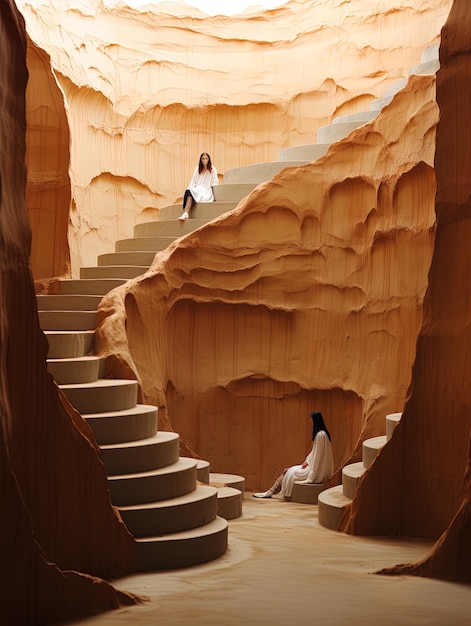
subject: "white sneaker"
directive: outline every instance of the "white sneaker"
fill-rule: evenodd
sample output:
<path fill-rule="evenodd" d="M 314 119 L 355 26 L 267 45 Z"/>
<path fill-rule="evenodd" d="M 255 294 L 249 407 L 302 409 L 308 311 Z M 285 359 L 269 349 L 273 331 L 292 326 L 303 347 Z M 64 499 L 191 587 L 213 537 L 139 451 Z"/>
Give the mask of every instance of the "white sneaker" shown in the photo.
<path fill-rule="evenodd" d="M 189 218 L 189 213 L 185 211 L 184 211 L 180 217 L 178 219 L 182 221 L 183 221 Z"/>

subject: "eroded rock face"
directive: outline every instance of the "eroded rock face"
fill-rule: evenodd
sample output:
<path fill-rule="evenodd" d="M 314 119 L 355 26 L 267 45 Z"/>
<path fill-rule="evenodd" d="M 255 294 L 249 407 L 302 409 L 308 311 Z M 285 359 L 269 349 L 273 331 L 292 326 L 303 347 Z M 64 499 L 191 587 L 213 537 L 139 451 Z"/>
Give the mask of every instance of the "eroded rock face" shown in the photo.
<path fill-rule="evenodd" d="M 414 6 L 403 0 L 389 0 L 380 4 L 367 0 L 299 2 L 293 1 L 271 11 L 251 12 L 229 18 L 209 17 L 192 8 L 178 3 L 160 5 L 142 12 L 120 4 L 119 9 L 104 8 L 99 0 L 50 2 L 17 0 L 27 19 L 28 31 L 35 43 L 47 51 L 65 102 L 71 137 L 70 170 L 72 189 L 69 236 L 72 275 L 77 277 L 80 266 L 95 265 L 99 254 L 114 251 L 114 241 L 131 237 L 134 224 L 158 218 L 159 209 L 179 200 L 190 178 L 198 155 L 204 150 L 209 151 L 220 174 L 239 165 L 278 160 L 280 148 L 316 142 L 317 129 L 338 116 L 368 109 L 371 101 L 382 96 L 393 82 L 408 75 L 409 68 L 419 63 L 423 49 L 436 41 L 452 0 L 429 0 Z"/>
<path fill-rule="evenodd" d="M 24 24 L 12 0 L 4 0 L 0 5 L 0 133 L 2 140 L 0 155 L 0 229 L 2 241 L 0 252 L 0 300 L 1 316 L 0 345 L 0 500 L 2 507 L 0 550 L 6 573 L 0 585 L 0 622 L 7 624 L 47 623 L 93 613 L 137 601 L 133 596 L 116 591 L 111 585 L 95 576 L 114 576 L 137 569 L 134 542 L 110 503 L 105 472 L 90 430 L 70 406 L 62 400 L 46 368 L 47 343 L 39 327 L 29 254 L 31 234 L 25 203 L 25 126 L 26 46 Z"/>
<path fill-rule="evenodd" d="M 414 359 L 416 336 L 423 318 L 421 309 L 433 246 L 435 180 L 433 166 L 438 108 L 435 101 L 435 76 L 412 76 L 408 85 L 376 119 L 331 148 L 326 156 L 312 164 L 288 169 L 255 190 L 236 209 L 177 242 L 157 256 L 149 273 L 106 296 L 102 304 L 103 323 L 96 333 L 101 350 L 116 357 L 116 373 L 138 375 L 146 402 L 158 404 L 187 444 L 210 462 L 214 470 L 244 474 L 249 489 L 264 486 L 285 466 L 302 461 L 310 443 L 310 410 L 322 410 L 332 434 L 336 468 L 359 455 L 363 438 L 385 433 L 385 415 L 402 409 Z"/>
<path fill-rule="evenodd" d="M 401 421 L 392 439 L 360 486 L 356 501 L 345 524 L 348 531 L 365 534 L 386 533 L 441 537 L 432 551 L 421 563 L 398 566 L 384 573 L 412 574 L 457 580 L 471 580 L 471 496 L 470 465 L 471 399 L 469 377 L 471 370 L 471 253 L 469 245 L 471 234 L 471 161 L 469 119 L 471 96 L 471 16 L 467 0 L 456 0 L 443 31 L 440 53 L 441 67 L 437 79 L 437 100 L 440 108 L 435 165 L 437 180 L 437 227 L 434 252 L 424 306 L 424 319 L 419 335 L 410 396 Z M 401 517 L 394 513 L 399 509 L 403 512 Z"/>

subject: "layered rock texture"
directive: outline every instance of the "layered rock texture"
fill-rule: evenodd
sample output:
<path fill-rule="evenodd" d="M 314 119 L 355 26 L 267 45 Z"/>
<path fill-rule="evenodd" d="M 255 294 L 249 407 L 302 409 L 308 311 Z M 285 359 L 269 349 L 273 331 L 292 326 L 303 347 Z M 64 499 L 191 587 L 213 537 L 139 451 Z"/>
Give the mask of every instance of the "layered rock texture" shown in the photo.
<path fill-rule="evenodd" d="M 39 326 L 30 261 L 31 230 L 25 205 L 25 128 L 26 46 L 24 24 L 12 0 L 0 2 L 0 193 L 1 197 L 0 226 L 2 241 L 0 253 L 0 295 L 1 319 L 0 344 L 0 499 L 2 512 L 0 542 L 0 552 L 5 573 L 0 586 L 0 620 L 2 624 L 42 624 L 97 612 L 136 602 L 135 597 L 117 591 L 100 577 L 110 578 L 137 570 L 134 541 L 110 503 L 105 472 L 90 430 L 82 419 L 59 393 L 46 369 L 47 344 Z"/>
<path fill-rule="evenodd" d="M 313 2 L 290 1 L 271 11 L 249 11 L 241 15 L 208 17 L 192 7 L 173 3 L 150 5 L 143 12 L 121 3 L 116 10 L 98 0 L 49 2 L 17 0 L 26 18 L 29 34 L 35 43 L 50 55 L 54 76 L 64 97 L 70 132 L 70 174 L 72 193 L 68 235 L 72 276 L 77 276 L 80 267 L 94 265 L 98 254 L 113 251 L 114 241 L 131 236 L 134 224 L 157 218 L 160 208 L 180 199 L 202 150 L 209 151 L 220 173 L 239 165 L 277 160 L 280 148 L 316 142 L 316 130 L 338 116 L 368 109 L 370 101 L 383 95 L 391 84 L 407 75 L 409 68 L 419 63 L 424 48 L 436 41 L 452 0 L 430 0 L 418 3 L 390 0 L 380 3 L 361 0 L 317 0 Z M 53 166 L 62 172 L 68 168 L 67 155 L 60 144 L 59 117 L 53 96 L 56 85 L 42 102 L 43 115 L 58 143 Z M 36 279 L 42 279 L 48 266 L 60 273 L 61 264 L 33 258 Z M 36 98 L 28 102 L 28 119 L 37 120 L 38 89 L 31 89 Z M 48 223 L 52 217 L 36 215 L 38 225 Z M 55 251 L 65 244 L 57 230 Z M 50 212 L 61 204 L 49 202 L 46 210 Z M 32 251 L 44 251 L 45 246 L 37 242 Z"/>
<path fill-rule="evenodd" d="M 441 65 L 437 80 L 437 100 L 440 108 L 435 165 L 437 181 L 436 209 L 437 221 L 434 251 L 424 305 L 424 318 L 418 340 L 409 399 L 401 421 L 390 443 L 383 451 L 370 473 L 365 476 L 345 524 L 346 530 L 355 533 L 441 536 L 434 549 L 421 563 L 404 565 L 389 569 L 385 573 L 412 574 L 458 580 L 471 580 L 471 505 L 470 456 L 471 394 L 469 374 L 471 370 L 471 308 L 470 304 L 471 258 L 469 243 L 471 224 L 471 164 L 469 115 L 471 102 L 471 17 L 466 0 L 456 0 L 443 31 L 440 53 Z"/>
<path fill-rule="evenodd" d="M 414 77 L 374 121 L 355 131 L 315 163 L 288 169 L 258 188 L 233 211 L 160 252 L 147 274 L 112 292 L 102 303 L 97 349 L 110 356 L 110 374 L 138 378 L 144 401 L 159 405 L 163 426 L 177 430 L 189 447 L 219 469 L 245 475 L 248 488 L 263 486 L 285 466 L 301 460 L 309 446 L 309 411 L 322 409 L 333 437 L 336 467 L 358 458 L 363 438 L 383 433 L 386 413 L 403 410 L 401 423 L 364 478 L 341 527 L 351 533 L 413 535 L 440 540 L 425 562 L 389 570 L 469 581 L 469 533 L 470 329 L 469 186 L 470 19 L 467 0 L 420 2 L 416 6 L 390 0 L 377 15 L 377 2 L 290 2 L 276 10 L 221 20 L 174 7 L 140 13 L 122 6 L 119 12 L 81 2 L 79 11 L 68 0 L 48 6 L 22 3 L 32 41 L 46 50 L 64 99 L 67 131 L 58 91 L 32 90 L 26 115 L 54 136 L 43 156 L 28 149 L 30 191 L 57 191 L 28 206 L 32 219 L 35 278 L 47 280 L 68 270 L 69 258 L 64 225 L 68 214 L 71 275 L 132 233 L 133 224 L 158 217 L 159 209 L 179 198 L 201 149 L 210 151 L 221 174 L 235 166 L 276 159 L 279 148 L 313 141 L 318 128 L 340 114 L 363 110 L 417 62 L 426 46 L 436 41 L 453 3 L 443 34 L 440 73 Z M 90 576 L 110 576 L 135 569 L 133 542 L 109 504 L 104 471 L 87 427 L 59 396 L 45 369 L 46 345 L 38 327 L 29 257 L 30 231 L 24 206 L 25 46 L 21 24 L 10 0 L 1 4 L 1 119 L 4 141 L 1 154 L 2 304 L 2 361 L 1 498 L 11 515 L 5 518 L 2 550 L 15 566 L 8 585 L 24 591 L 25 616 L 44 614 L 44 621 L 135 601 Z M 30 51 L 29 60 L 45 85 L 50 84 L 45 53 Z M 41 259 L 44 243 L 50 240 L 51 259 Z M 50 597 L 64 597 L 64 605 L 51 607 Z M 70 131 L 70 168 L 66 146 Z M 48 161 L 55 145 L 59 157 Z"/>

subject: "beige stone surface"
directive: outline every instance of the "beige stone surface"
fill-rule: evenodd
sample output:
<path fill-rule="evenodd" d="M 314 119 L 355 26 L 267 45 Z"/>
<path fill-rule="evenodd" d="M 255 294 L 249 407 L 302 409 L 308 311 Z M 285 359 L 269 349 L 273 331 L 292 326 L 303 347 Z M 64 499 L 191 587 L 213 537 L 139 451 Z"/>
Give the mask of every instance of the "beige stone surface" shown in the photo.
<path fill-rule="evenodd" d="M 115 11 L 96 0 L 64 0 L 53 2 L 16 0 L 26 18 L 28 32 L 33 41 L 50 55 L 55 77 L 63 93 L 70 134 L 71 209 L 68 235 L 72 274 L 76 276 L 80 267 L 94 265 L 98 254 L 112 252 L 115 240 L 132 236 L 133 224 L 157 218 L 159 209 L 181 198 L 201 151 L 209 151 L 219 172 L 241 165 L 277 160 L 281 148 L 316 142 L 316 130 L 340 115 L 368 109 L 371 101 L 383 95 L 393 82 L 408 75 L 409 68 L 419 63 L 424 48 L 438 40 L 439 31 L 446 18 L 452 0 L 430 0 L 410 3 L 403 0 L 367 0 L 303 2 L 292 0 L 271 11 L 251 12 L 236 16 L 205 16 L 195 9 L 176 2 L 138 10 L 121 3 Z"/>
<path fill-rule="evenodd" d="M 310 446 L 310 411 L 322 410 L 332 435 L 336 469 L 350 460 L 359 460 L 363 438 L 385 434 L 385 415 L 402 410 L 409 382 L 433 247 L 435 179 L 433 165 L 438 108 L 435 99 L 435 75 L 411 77 L 408 85 L 375 120 L 353 132 L 315 163 L 288 169 L 256 189 L 235 210 L 179 240 L 156 257 L 148 273 L 106 296 L 100 305 L 101 324 L 96 333 L 96 347 L 116 360 L 115 374 L 139 377 L 145 402 L 160 406 L 163 427 L 173 426 L 193 451 L 210 461 L 213 470 L 245 475 L 248 488 L 263 489 L 276 478 L 281 468 L 303 461 Z"/>
<path fill-rule="evenodd" d="M 317 521 L 317 506 L 272 500 L 257 501 L 246 493 L 242 517 L 230 521 L 229 550 L 221 559 L 199 567 L 180 571 L 136 575 L 117 581 L 118 586 L 149 598 L 145 604 L 108 613 L 71 623 L 83 626 L 153 626 L 157 624 L 168 626 L 282 626 L 304 623 L 338 626 L 373 624 L 416 626 L 423 624 L 434 626 L 468 626 L 471 607 L 470 586 L 409 576 L 393 577 L 375 575 L 377 570 L 396 560 L 410 561 L 419 559 L 431 548 L 428 542 L 409 542 L 400 539 L 352 537 L 322 528 Z"/>

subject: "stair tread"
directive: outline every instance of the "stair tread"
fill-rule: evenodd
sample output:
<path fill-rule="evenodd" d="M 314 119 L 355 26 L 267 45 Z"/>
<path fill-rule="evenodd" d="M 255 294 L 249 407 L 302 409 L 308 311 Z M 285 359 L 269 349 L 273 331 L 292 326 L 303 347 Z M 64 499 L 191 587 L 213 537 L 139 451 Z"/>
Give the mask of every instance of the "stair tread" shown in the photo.
<path fill-rule="evenodd" d="M 360 477 L 366 470 L 362 462 L 355 463 L 349 464 L 343 467 L 342 472 L 343 473 L 353 478 Z"/>
<path fill-rule="evenodd" d="M 113 444 L 100 445 L 101 450 L 116 450 L 130 448 L 140 448 L 144 449 L 148 446 L 154 445 L 157 443 L 163 443 L 179 439 L 179 435 L 177 433 L 165 431 L 156 432 L 153 436 L 144 439 Z"/>
<path fill-rule="evenodd" d="M 338 485 L 330 488 L 321 492 L 318 497 L 319 501 L 329 506 L 333 507 L 342 508 L 346 505 L 351 503 L 353 501 L 351 499 L 344 495 L 342 486 Z"/>
<path fill-rule="evenodd" d="M 95 413 L 90 413 L 86 415 L 86 420 L 90 419 L 103 418 L 109 417 L 111 420 L 113 417 L 130 416 L 137 414 L 141 414 L 150 413 L 155 411 L 157 407 L 152 405 L 140 404 L 136 404 L 135 406 L 130 408 L 114 411 L 99 412 Z"/>
<path fill-rule="evenodd" d="M 123 474 L 108 476 L 108 481 L 116 481 L 128 479 L 138 479 L 143 477 L 160 476 L 176 473 L 187 470 L 189 468 L 196 467 L 196 461 L 193 459 L 180 457 L 178 461 L 168 466 L 147 471 L 127 474 Z"/>
<path fill-rule="evenodd" d="M 135 541 L 139 543 L 158 542 L 177 541 L 199 537 L 208 536 L 224 530 L 228 527 L 228 521 L 218 516 L 208 524 L 187 530 L 169 534 L 135 538 Z"/>
<path fill-rule="evenodd" d="M 122 386 L 137 386 L 137 381 L 130 379 L 98 379 L 98 380 L 86 383 L 81 383 L 61 384 L 60 388 L 65 390 L 68 389 L 80 389 L 85 388 L 89 389 L 94 388 L 115 387 Z"/>
<path fill-rule="evenodd" d="M 175 507 L 197 501 L 206 499 L 212 497 L 217 492 L 216 488 L 206 485 L 198 485 L 193 491 L 183 495 L 167 499 L 153 502 L 131 505 L 125 505 L 117 506 L 118 510 L 123 511 L 131 511 L 155 509 L 163 509 L 170 506 Z"/>
<path fill-rule="evenodd" d="M 367 439 L 363 442 L 363 445 L 368 447 L 371 448 L 376 448 L 378 449 L 384 446 L 387 440 L 386 435 L 383 435 L 379 436 Z"/>

